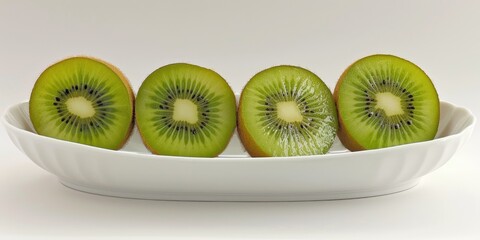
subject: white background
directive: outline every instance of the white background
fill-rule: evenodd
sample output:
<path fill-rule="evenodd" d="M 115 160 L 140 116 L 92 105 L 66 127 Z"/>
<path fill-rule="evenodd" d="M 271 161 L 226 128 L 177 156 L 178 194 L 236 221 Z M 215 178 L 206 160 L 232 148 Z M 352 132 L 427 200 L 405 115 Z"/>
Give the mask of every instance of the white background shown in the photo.
<path fill-rule="evenodd" d="M 441 99 L 468 108 L 478 116 L 480 108 L 480 2 L 476 1 L 199 1 L 66 1 L 0 1 L 0 112 L 4 112 L 7 106 L 26 100 L 37 77 L 49 65 L 65 57 L 76 55 L 91 55 L 113 63 L 125 73 L 136 90 L 147 75 L 158 67 L 175 62 L 188 62 L 214 69 L 226 79 L 237 93 L 249 78 L 262 69 L 279 64 L 297 65 L 310 69 L 321 77 L 332 90 L 344 69 L 356 59 L 375 53 L 389 53 L 411 60 L 424 69 L 434 81 Z M 265 238 L 300 239 L 332 238 L 411 239 L 480 239 L 480 164 L 478 148 L 480 136 L 477 130 L 461 151 L 444 166 L 425 177 L 419 186 L 399 194 L 355 200 L 285 203 L 235 203 L 175 202 L 132 200 L 97 196 L 74 191 L 59 184 L 54 176 L 37 167 L 10 142 L 4 129 L 0 127 L 0 238 L 6 239 L 41 236 L 49 239 L 53 236 L 62 237 L 130 236 L 135 235 L 185 239 Z"/>

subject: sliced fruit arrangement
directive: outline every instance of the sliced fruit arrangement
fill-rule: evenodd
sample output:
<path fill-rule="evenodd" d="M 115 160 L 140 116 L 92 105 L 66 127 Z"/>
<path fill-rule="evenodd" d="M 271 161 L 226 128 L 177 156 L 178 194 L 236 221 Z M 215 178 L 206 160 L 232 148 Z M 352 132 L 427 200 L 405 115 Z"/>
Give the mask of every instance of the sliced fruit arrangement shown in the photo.
<path fill-rule="evenodd" d="M 161 67 L 149 75 L 142 84 L 138 92 L 136 103 L 136 120 L 139 131 L 146 146 L 155 154 L 186 156 L 211 157 L 216 156 L 225 149 L 231 138 L 236 125 L 236 100 L 233 92 L 227 83 L 220 75 L 213 71 L 199 66 L 182 63 L 178 63 Z"/>
<path fill-rule="evenodd" d="M 389 55 L 372 55 L 359 60 L 347 68 L 340 78 L 333 93 L 337 105 L 340 128 L 338 135 L 344 146 L 353 151 L 380 148 L 415 142 L 430 140 L 435 137 L 439 123 L 439 99 L 435 88 L 429 77 L 416 65 L 404 59 Z"/>
<path fill-rule="evenodd" d="M 430 78 L 416 65 L 404 59 L 390 55 L 373 55 L 358 60 L 347 68 L 338 80 L 333 96 L 323 81 L 313 73 L 301 67 L 282 65 L 263 70 L 252 77 L 242 91 L 237 116 L 235 95 L 225 79 L 212 70 L 185 63 L 170 64 L 157 69 L 146 78 L 140 87 L 135 103 L 133 92 L 125 76 L 114 66 L 101 60 L 89 57 L 72 57 L 56 63 L 46 69 L 37 80 L 31 93 L 29 105 L 30 117 L 37 134 L 108 149 L 120 149 L 131 134 L 135 115 L 137 126 L 145 146 L 156 154 L 181 156 L 214 157 L 221 153 L 229 143 L 236 126 L 241 140 L 245 148 L 252 157 L 327 154 L 337 135 L 345 147 L 352 151 L 381 148 L 434 139 L 437 131 L 440 117 L 440 105 L 438 95 Z"/>
<path fill-rule="evenodd" d="M 262 71 L 254 76 L 247 84 L 242 92 L 239 105 L 238 120 L 238 131 L 243 144 L 251 156 L 289 156 L 323 154 L 327 152 L 335 139 L 337 128 L 337 115 L 331 92 L 321 79 L 313 73 L 303 68 L 292 66 L 277 66 Z"/>
<path fill-rule="evenodd" d="M 46 69 L 40 76 L 36 82 L 30 97 L 29 107 L 30 117 L 34 127 L 38 134 L 64 140 L 110 149 L 119 149 L 126 141 L 131 132 L 133 126 L 134 96 L 130 86 L 126 78 L 117 68 L 103 61 L 87 57 L 72 57 L 54 64 Z"/>

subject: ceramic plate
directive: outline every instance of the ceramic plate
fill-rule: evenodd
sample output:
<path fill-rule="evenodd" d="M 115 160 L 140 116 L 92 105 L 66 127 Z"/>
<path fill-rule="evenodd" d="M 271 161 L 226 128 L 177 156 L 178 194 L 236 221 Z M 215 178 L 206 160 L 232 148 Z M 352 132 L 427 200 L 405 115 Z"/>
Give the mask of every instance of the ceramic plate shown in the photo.
<path fill-rule="evenodd" d="M 235 134 L 228 147 L 218 158 L 204 158 L 161 156 L 149 153 L 143 145 L 136 129 L 128 143 L 119 151 L 108 150 L 37 135 L 33 130 L 28 113 L 28 103 L 21 103 L 8 108 L 3 120 L 9 136 L 15 145 L 40 167 L 58 177 L 61 183 L 71 188 L 87 192 L 104 195 L 133 198 L 167 200 L 234 201 L 291 201 L 341 199 L 374 196 L 398 192 L 415 186 L 422 177 L 446 163 L 471 135 L 475 121 L 474 116 L 466 109 L 442 101 L 440 125 L 435 140 L 381 149 L 356 152 L 349 152 L 337 140 L 328 155 L 293 157 L 250 158 Z"/>

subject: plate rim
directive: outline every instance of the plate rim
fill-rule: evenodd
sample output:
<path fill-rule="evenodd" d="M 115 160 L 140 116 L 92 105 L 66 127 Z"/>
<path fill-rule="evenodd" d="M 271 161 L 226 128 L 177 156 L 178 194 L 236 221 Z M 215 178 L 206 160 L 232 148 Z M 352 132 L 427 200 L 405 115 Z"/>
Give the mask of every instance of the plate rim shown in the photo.
<path fill-rule="evenodd" d="M 459 109 L 466 112 L 470 120 L 467 126 L 459 132 L 451 135 L 426 141 L 405 144 L 384 148 L 351 152 L 349 151 L 332 154 L 314 155 L 277 157 L 253 157 L 249 156 L 245 157 L 193 157 L 181 156 L 159 155 L 151 153 L 142 153 L 130 151 L 106 149 L 88 145 L 54 138 L 41 135 L 12 125 L 6 117 L 16 108 L 20 108 L 22 105 L 29 104 L 28 100 L 22 102 L 13 104 L 8 107 L 2 116 L 2 123 L 8 129 L 24 135 L 31 138 L 37 138 L 41 140 L 53 142 L 59 144 L 66 144 L 92 151 L 114 154 L 129 155 L 133 157 L 138 157 L 159 160 L 168 160 L 191 161 L 200 162 L 204 161 L 209 162 L 213 161 L 218 162 L 230 162 L 245 161 L 249 162 L 266 161 L 281 161 L 316 160 L 341 158 L 355 156 L 361 157 L 370 154 L 380 154 L 386 152 L 403 150 L 404 148 L 419 147 L 430 144 L 434 144 L 450 140 L 461 136 L 468 132 L 473 132 L 473 129 L 476 123 L 476 116 L 467 108 L 456 105 L 447 101 L 440 101 L 441 105 L 444 104 L 455 109 Z M 131 140 L 128 138 L 127 142 Z"/>

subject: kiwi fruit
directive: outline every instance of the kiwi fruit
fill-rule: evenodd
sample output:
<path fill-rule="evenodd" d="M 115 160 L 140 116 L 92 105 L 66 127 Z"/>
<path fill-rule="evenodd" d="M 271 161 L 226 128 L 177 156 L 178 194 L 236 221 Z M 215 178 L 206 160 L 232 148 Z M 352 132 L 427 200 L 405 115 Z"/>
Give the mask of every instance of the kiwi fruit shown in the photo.
<path fill-rule="evenodd" d="M 241 94 L 238 113 L 238 130 L 241 141 L 250 155 L 254 157 L 285 156 L 310 155 L 323 154 L 327 152 L 333 144 L 338 126 L 336 111 L 331 91 L 320 78 L 310 71 L 299 67 L 282 65 L 273 67 L 259 72 L 248 81 Z"/>
<path fill-rule="evenodd" d="M 233 134 L 236 124 L 236 100 L 232 90 L 223 77 L 212 70 L 187 63 L 176 63 L 161 67 L 149 75 L 143 82 L 138 92 L 136 102 L 136 122 L 141 136 L 145 145 L 152 153 L 157 154 L 179 156 L 206 157 L 214 157 L 220 154 L 227 146 Z"/>
<path fill-rule="evenodd" d="M 45 136 L 108 149 L 120 149 L 128 138 L 133 127 L 134 95 L 126 78 L 119 70 L 112 65 L 103 61 L 89 57 L 72 57 L 53 64 L 41 73 L 32 90 L 29 102 L 29 112 L 32 123 L 37 133 Z"/>
<path fill-rule="evenodd" d="M 339 138 L 345 147 L 352 151 L 381 148 L 422 141 L 430 140 L 435 137 L 439 123 L 439 98 L 433 83 L 423 70 L 411 62 L 393 55 L 373 55 L 361 59 L 349 66 L 341 76 L 335 88 L 334 95 L 338 111 L 339 123 Z"/>

